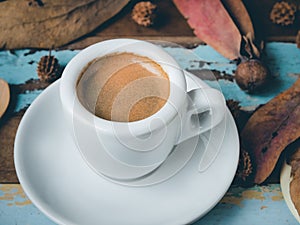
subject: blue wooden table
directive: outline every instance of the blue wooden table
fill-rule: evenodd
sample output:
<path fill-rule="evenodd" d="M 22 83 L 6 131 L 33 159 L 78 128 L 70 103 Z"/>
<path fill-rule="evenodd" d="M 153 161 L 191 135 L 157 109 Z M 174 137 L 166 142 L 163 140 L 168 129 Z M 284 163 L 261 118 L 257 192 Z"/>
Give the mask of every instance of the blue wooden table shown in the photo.
<path fill-rule="evenodd" d="M 279 182 L 262 186 L 256 186 L 249 188 L 243 188 L 232 185 L 226 194 L 213 210 L 212 210 L 204 217 L 195 223 L 195 225 L 206 224 L 222 224 L 226 225 L 241 224 L 249 225 L 256 224 L 283 224 L 290 225 L 297 224 L 297 222 L 290 212 L 282 196 Z M 291 43 L 280 43 L 267 43 L 266 48 L 266 59 L 272 73 L 276 78 L 274 82 L 260 94 L 250 95 L 240 90 L 236 83 L 226 79 L 212 80 L 204 80 L 211 86 L 221 89 L 226 99 L 233 99 L 239 101 L 241 106 L 246 110 L 253 109 L 259 105 L 267 102 L 279 93 L 291 86 L 300 75 L 300 49 L 297 49 L 296 45 Z M 10 184 L 4 183 L 0 185 L 0 225 L 47 225 L 54 224 L 36 208 L 26 196 L 19 184 Z M 164 47 L 179 63 L 183 68 L 195 73 L 199 70 L 206 69 L 217 71 L 221 74 L 232 74 L 236 68 L 236 64 L 224 58 L 208 46 L 201 45 L 191 50 L 185 49 L 179 46 L 167 46 Z M 6 51 L 0 51 L 0 78 L 4 79 L 11 85 L 21 85 L 32 79 L 38 79 L 36 71 L 37 64 L 41 56 L 47 55 L 49 51 L 42 51 L 30 52 L 30 50 L 19 50 L 14 52 Z M 32 102 L 43 90 L 37 90 L 33 89 L 21 93 L 16 96 L 17 99 L 13 109 L 14 112 L 19 112 L 27 108 Z M 58 58 L 60 65 L 65 66 L 72 57 L 78 53 L 78 51 L 64 50 L 51 52 Z"/>

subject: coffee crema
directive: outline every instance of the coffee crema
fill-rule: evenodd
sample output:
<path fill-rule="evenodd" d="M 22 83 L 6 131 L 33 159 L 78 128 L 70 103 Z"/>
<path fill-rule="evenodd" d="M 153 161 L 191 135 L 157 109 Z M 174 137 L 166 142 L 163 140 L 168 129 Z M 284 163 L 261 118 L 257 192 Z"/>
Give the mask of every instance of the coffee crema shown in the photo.
<path fill-rule="evenodd" d="M 99 117 L 107 120 L 123 122 L 130 122 L 144 119 L 158 112 L 165 104 L 169 96 L 170 88 L 170 84 L 168 76 L 161 66 L 150 58 L 130 53 L 122 52 L 124 53 L 115 53 L 98 58 L 89 63 L 83 70 L 77 82 L 77 94 L 81 104 L 91 112 Z"/>

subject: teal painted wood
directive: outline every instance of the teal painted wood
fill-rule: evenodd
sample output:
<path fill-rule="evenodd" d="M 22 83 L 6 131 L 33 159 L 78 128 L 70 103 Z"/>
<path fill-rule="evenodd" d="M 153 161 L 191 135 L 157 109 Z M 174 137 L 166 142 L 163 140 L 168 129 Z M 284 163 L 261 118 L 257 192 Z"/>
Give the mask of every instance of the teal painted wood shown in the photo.
<path fill-rule="evenodd" d="M 280 195 L 279 185 L 271 185 L 267 187 L 257 187 L 250 189 L 231 188 L 227 194 L 219 204 L 206 216 L 195 224 L 199 225 L 204 224 L 227 224 L 225 225 L 242 224 L 248 225 L 257 224 L 286 224 L 293 225 L 297 223 L 289 211 L 284 201 Z M 300 51 L 295 44 L 285 43 L 268 43 L 266 46 L 266 56 L 272 74 L 276 76 L 275 81 L 262 93 L 255 95 L 250 95 L 240 90 L 238 86 L 233 82 L 222 80 L 204 81 L 212 86 L 221 89 L 226 99 L 234 99 L 240 101 L 242 106 L 256 106 L 260 104 L 264 104 L 280 92 L 290 87 L 295 80 L 299 77 L 300 71 Z M 42 225 L 54 224 L 42 214 L 29 201 L 17 185 L 11 188 L 6 184 L 0 184 L 0 225 L 13 225 L 17 224 Z M 0 51 L 0 77 L 6 80 L 11 84 L 17 85 L 22 84 L 31 79 L 38 79 L 36 71 L 37 63 L 41 56 L 49 54 L 47 51 L 38 51 L 32 54 L 28 54 L 30 50 L 19 50 L 14 52 L 4 51 Z M 178 46 L 176 47 L 165 47 L 165 50 L 169 52 L 178 62 L 182 68 L 195 71 L 203 69 L 212 69 L 224 73 L 232 74 L 236 67 L 235 63 L 229 61 L 220 55 L 208 46 L 199 46 L 192 50 L 187 50 Z M 16 112 L 28 106 L 43 90 L 34 90 L 23 93 L 18 96 L 17 103 L 14 109 Z M 64 51 L 53 51 L 51 54 L 56 56 L 62 66 L 65 66 L 78 51 L 62 50 Z"/>
<path fill-rule="evenodd" d="M 205 82 L 214 87 L 220 89 L 223 93 L 226 99 L 233 99 L 241 102 L 241 106 L 256 106 L 260 104 L 264 104 L 279 93 L 291 86 L 299 76 L 300 72 L 300 51 L 295 44 L 287 43 L 268 43 L 266 46 L 266 59 L 269 63 L 270 70 L 276 78 L 264 92 L 254 95 L 250 95 L 240 90 L 236 83 L 226 80 L 212 81 L 206 80 Z M 232 74 L 236 68 L 236 64 L 226 59 L 208 46 L 199 46 L 192 50 L 188 50 L 182 47 L 179 46 L 175 47 L 165 47 L 165 50 L 171 54 L 178 62 L 182 68 L 195 71 L 205 69 L 209 69 L 216 70 L 222 73 Z M 6 51 L 0 51 L 0 77 L 12 84 L 22 84 L 31 79 L 38 79 L 36 71 L 38 60 L 44 55 L 48 55 L 48 51 L 38 51 L 32 54 L 27 50 L 20 50 L 12 52 Z M 41 92 L 39 89 L 34 91 L 29 91 L 18 96 L 18 100 L 14 111 L 18 111 L 28 106 Z M 70 59 L 78 53 L 78 50 L 75 51 L 67 50 L 61 51 L 53 51 L 52 54 L 56 56 L 63 67 L 70 61 Z"/>
<path fill-rule="evenodd" d="M 54 224 L 35 207 L 28 199 L 23 192 L 21 186 L 16 184 L 10 185 L 4 184 L 0 184 L 0 225 L 39 225 L 37 224 L 44 225 L 50 225 Z"/>
<path fill-rule="evenodd" d="M 241 106 L 256 106 L 267 102 L 278 94 L 291 86 L 299 76 L 300 72 L 300 49 L 297 48 L 295 44 L 289 43 L 267 43 L 265 51 L 265 59 L 268 63 L 268 65 L 272 74 L 275 78 L 265 90 L 258 94 L 250 95 L 240 89 L 235 82 L 231 82 L 227 80 L 211 81 L 204 81 L 211 86 L 221 90 L 226 99 L 233 99 L 241 102 Z M 191 50 L 187 50 L 183 48 L 167 48 L 166 50 L 175 57 L 182 67 L 182 68 L 190 70 L 205 69 L 216 70 L 222 73 L 232 74 L 236 68 L 236 64 L 223 57 L 209 46 L 199 46 L 195 49 Z"/>
<path fill-rule="evenodd" d="M 227 193 L 218 205 L 204 217 L 194 224 L 192 225 L 254 225 L 258 224 L 269 225 L 297 225 L 298 223 L 289 210 L 282 197 L 280 186 L 278 183 L 266 186 L 256 186 L 248 189 L 233 187 L 230 188 Z"/>
<path fill-rule="evenodd" d="M 281 195 L 279 184 L 273 184 L 266 186 L 258 186 L 247 189 L 235 187 L 231 187 L 227 193 L 218 205 L 204 217 L 193 224 L 194 225 L 253 225 L 257 224 L 272 225 L 276 224 L 285 225 L 296 225 L 298 223 L 288 209 Z M 19 185 L 0 184 L 0 225 L 54 225 L 54 223 L 41 213 L 34 205 L 30 203 Z"/>

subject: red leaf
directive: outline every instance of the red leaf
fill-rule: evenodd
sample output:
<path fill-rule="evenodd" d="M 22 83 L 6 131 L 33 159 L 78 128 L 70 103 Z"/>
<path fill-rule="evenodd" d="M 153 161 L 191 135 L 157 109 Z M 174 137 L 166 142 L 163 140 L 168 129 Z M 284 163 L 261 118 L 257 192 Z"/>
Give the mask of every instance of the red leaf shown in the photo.
<path fill-rule="evenodd" d="M 173 0 L 173 1 L 180 12 L 186 18 L 189 25 L 194 31 L 195 35 L 212 47 L 221 54 L 225 57 L 231 59 L 235 59 L 240 57 L 241 35 L 239 31 L 226 10 L 222 4 L 220 0 Z"/>

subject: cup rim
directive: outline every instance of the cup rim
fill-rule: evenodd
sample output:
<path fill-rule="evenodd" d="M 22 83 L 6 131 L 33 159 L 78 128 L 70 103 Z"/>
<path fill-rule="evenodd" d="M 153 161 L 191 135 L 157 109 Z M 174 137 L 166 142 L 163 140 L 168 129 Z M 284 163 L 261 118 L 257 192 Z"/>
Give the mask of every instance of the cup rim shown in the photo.
<path fill-rule="evenodd" d="M 173 120 L 178 113 L 177 110 L 181 108 L 185 101 L 186 96 L 176 93 L 175 86 L 180 88 L 186 92 L 186 81 L 184 77 L 184 72 L 173 57 L 160 47 L 149 42 L 140 40 L 124 38 L 120 38 L 116 39 L 112 39 L 96 43 L 82 50 L 72 58 L 63 71 L 60 84 L 60 96 L 63 107 L 74 117 L 80 120 L 84 120 L 89 123 L 85 118 L 93 118 L 93 124 L 91 125 L 104 132 L 115 132 L 111 129 L 114 125 L 118 127 L 118 134 L 127 133 L 127 129 L 121 129 L 130 127 L 129 128 L 132 133 L 136 135 L 142 135 L 149 132 L 149 130 L 145 129 L 145 125 L 150 123 L 155 118 L 163 118 L 165 123 L 167 124 Z M 148 57 L 161 66 L 165 70 L 167 66 L 170 71 L 173 67 L 172 74 L 165 71 L 169 78 L 170 86 L 170 91 L 168 99 L 164 106 L 156 113 L 144 119 L 136 121 L 128 122 L 111 121 L 98 117 L 85 108 L 81 103 L 77 95 L 76 87 L 79 77 L 83 70 L 89 63 L 95 59 L 108 54 L 116 53 L 119 52 L 128 52 Z M 135 45 L 139 46 L 140 45 L 151 49 L 152 54 L 147 54 L 145 50 L 141 53 L 141 47 L 137 50 L 116 51 L 122 49 L 128 46 L 134 47 Z M 162 123 L 158 124 L 156 123 L 151 127 L 151 131 L 158 129 L 162 126 Z M 165 58 L 161 61 L 156 59 L 160 58 Z M 157 56 L 153 57 L 154 51 Z M 73 110 L 76 105 L 76 111 Z"/>

